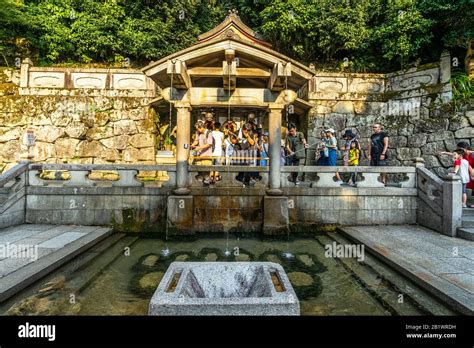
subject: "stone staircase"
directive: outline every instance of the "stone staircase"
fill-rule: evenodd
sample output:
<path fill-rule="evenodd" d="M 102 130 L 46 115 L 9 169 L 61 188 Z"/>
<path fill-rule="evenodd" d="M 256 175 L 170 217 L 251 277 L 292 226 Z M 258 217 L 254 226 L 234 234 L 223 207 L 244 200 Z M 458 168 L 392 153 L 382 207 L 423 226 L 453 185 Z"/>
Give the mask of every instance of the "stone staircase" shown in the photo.
<path fill-rule="evenodd" d="M 457 230 L 457 237 L 468 240 L 474 241 L 474 208 L 463 208 L 462 215 L 462 221 L 461 226 Z M 467 205 L 469 206 L 474 204 L 474 200 L 469 195 Z"/>

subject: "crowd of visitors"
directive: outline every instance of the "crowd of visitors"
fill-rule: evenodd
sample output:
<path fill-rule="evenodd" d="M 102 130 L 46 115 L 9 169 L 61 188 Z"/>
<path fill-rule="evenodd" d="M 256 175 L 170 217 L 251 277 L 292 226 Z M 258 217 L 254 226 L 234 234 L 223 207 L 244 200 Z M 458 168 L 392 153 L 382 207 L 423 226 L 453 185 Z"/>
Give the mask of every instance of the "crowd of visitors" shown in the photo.
<path fill-rule="evenodd" d="M 237 123 L 232 120 L 227 120 L 223 124 L 214 121 L 212 113 L 206 113 L 204 119 L 196 122 L 191 148 L 194 152 L 194 164 L 203 166 L 220 165 L 268 166 L 269 160 L 269 145 L 268 132 L 264 131 L 262 125 L 257 124 L 255 114 L 250 113 L 246 119 Z M 308 144 L 304 134 L 298 130 L 294 123 L 290 123 L 287 128 L 282 127 L 281 160 L 281 166 L 303 166 L 307 164 L 308 156 L 307 149 L 316 144 L 315 158 L 317 166 L 336 166 L 339 150 L 342 158 L 343 165 L 357 167 L 361 161 L 363 152 L 357 135 L 350 128 L 342 134 L 343 145 L 339 147 L 335 129 L 330 128 L 323 130 L 320 134 L 320 139 L 314 144 Z M 389 145 L 388 135 L 382 129 L 379 123 L 373 125 L 373 133 L 370 138 L 367 155 L 371 166 L 386 166 L 387 152 Z M 247 171 L 238 173 L 236 179 L 240 181 L 247 186 L 254 186 L 261 178 L 258 172 Z M 198 174 L 204 185 L 214 184 L 223 178 L 218 171 L 203 171 Z M 288 180 L 298 186 L 304 179 L 304 173 L 293 172 L 288 176 Z M 355 170 L 348 181 L 348 185 L 355 185 L 357 181 L 357 171 Z M 337 171 L 335 175 L 338 183 L 342 184 L 343 180 Z M 386 178 L 382 176 L 384 183 Z"/>

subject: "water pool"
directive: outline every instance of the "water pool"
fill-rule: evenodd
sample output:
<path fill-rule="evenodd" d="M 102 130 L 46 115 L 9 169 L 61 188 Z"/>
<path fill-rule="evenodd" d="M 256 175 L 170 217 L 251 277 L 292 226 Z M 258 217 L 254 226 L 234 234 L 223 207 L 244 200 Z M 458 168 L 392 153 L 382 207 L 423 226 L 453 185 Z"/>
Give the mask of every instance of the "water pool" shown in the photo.
<path fill-rule="evenodd" d="M 139 238 L 131 235 L 115 234 L 0 305 L 0 313 L 7 315 L 146 315 L 151 297 L 171 261 L 249 261 L 256 260 L 276 262 L 283 266 L 299 298 L 302 315 L 422 315 L 426 314 L 445 315 L 455 314 L 445 305 L 367 253 L 362 263 L 354 258 L 325 257 L 325 245 L 344 245 L 352 243 L 339 234 L 330 232 L 307 238 L 296 238 L 289 240 L 267 240 L 256 237 L 240 238 L 236 236 L 204 238 L 186 241 L 165 241 L 158 239 Z"/>

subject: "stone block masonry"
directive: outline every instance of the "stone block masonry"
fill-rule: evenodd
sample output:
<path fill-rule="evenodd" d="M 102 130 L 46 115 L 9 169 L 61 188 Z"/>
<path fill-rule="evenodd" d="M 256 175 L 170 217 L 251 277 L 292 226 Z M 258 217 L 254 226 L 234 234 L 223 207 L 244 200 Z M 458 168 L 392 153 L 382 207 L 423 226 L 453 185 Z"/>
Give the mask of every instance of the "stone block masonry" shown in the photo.
<path fill-rule="evenodd" d="M 130 69 L 83 69 L 79 71 L 62 68 L 47 69 L 31 68 L 26 78 L 29 82 L 19 86 L 18 72 L 8 70 L 0 72 L 7 85 L 12 87 L 7 94 L 0 91 L 0 172 L 10 169 L 22 158 L 30 157 L 33 161 L 51 163 L 101 164 L 112 163 L 132 163 L 151 164 L 155 163 L 157 129 L 156 124 L 157 116 L 150 103 L 154 95 L 154 83 L 141 73 Z M 34 131 L 35 144 L 28 149 L 24 143 L 24 138 L 27 131 Z M 49 85 L 55 81 L 63 81 L 53 78 L 55 73 L 73 81 L 59 86 Z M 109 86 L 84 85 L 98 80 L 113 84 Z"/>
<path fill-rule="evenodd" d="M 170 234 L 186 234 L 214 232 L 251 232 L 273 234 L 287 233 L 288 229 L 294 232 L 311 226 L 328 224 L 347 225 L 416 224 L 417 201 L 416 189 L 392 188 L 358 189 L 286 188 L 283 197 L 267 197 L 263 190 L 249 189 L 243 194 L 235 195 L 227 189 L 215 189 L 205 194 L 197 188 L 190 196 L 170 196 L 171 189 L 165 188 L 135 187 L 47 187 L 28 187 L 26 201 L 26 222 L 45 224 L 72 224 L 114 226 L 116 230 L 127 232 L 164 232 L 166 225 Z"/>
<path fill-rule="evenodd" d="M 170 189 L 141 187 L 85 187 L 81 188 L 71 187 L 28 187 L 26 201 L 26 223 L 53 224 L 92 225 L 113 226 L 115 230 L 132 233 L 137 232 L 159 233 L 165 231 L 167 197 L 170 193 Z"/>
<path fill-rule="evenodd" d="M 37 144 L 30 150 L 33 160 L 41 162 L 82 164 L 125 163 L 154 164 L 158 132 L 155 121 L 157 116 L 150 103 L 156 95 L 154 82 L 140 71 L 129 69 L 82 69 L 33 67 L 31 61 L 27 60 L 22 64 L 22 72 L 6 68 L 0 71 L 2 86 L 0 93 L 0 172 L 12 167 L 29 151 L 22 143 L 26 130 L 34 130 Z M 309 104 L 313 106 L 306 117 L 299 117 L 299 128 L 307 133 L 308 143 L 314 144 L 322 129 L 332 127 L 337 131 L 337 139 L 348 128 L 359 134 L 364 151 L 360 164 L 367 165 L 367 149 L 372 123 L 381 122 L 390 137 L 389 165 L 411 165 L 412 157 L 424 157 L 427 168 L 443 178 L 452 164 L 450 158 L 438 155 L 440 151 L 452 151 L 459 140 L 474 143 L 474 113 L 471 109 L 453 112 L 448 103 L 452 97 L 450 79 L 450 55 L 443 55 L 438 62 L 403 71 L 386 74 L 355 74 L 316 72 L 305 86 L 305 95 Z M 309 164 L 313 164 L 315 145 L 307 153 Z"/>
<path fill-rule="evenodd" d="M 386 188 L 362 189 L 352 188 L 320 189 L 316 190 L 310 189 L 298 189 L 288 190 L 288 206 L 290 226 L 319 224 L 364 225 L 403 224 L 415 224 L 417 220 L 416 214 L 417 210 L 417 204 L 416 189 Z"/>

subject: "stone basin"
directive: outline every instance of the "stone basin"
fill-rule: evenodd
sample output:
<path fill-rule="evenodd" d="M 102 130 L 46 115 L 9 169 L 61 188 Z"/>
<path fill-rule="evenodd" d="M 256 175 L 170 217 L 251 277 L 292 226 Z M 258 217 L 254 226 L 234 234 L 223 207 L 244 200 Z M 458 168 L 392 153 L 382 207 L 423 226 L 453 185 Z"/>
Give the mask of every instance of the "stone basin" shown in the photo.
<path fill-rule="evenodd" d="M 270 262 L 173 262 L 169 267 L 154 294 L 149 305 L 149 315 L 163 315 L 202 316 L 221 315 L 225 316 L 242 315 L 299 315 L 300 311 L 298 299 L 284 270 L 281 265 Z"/>

